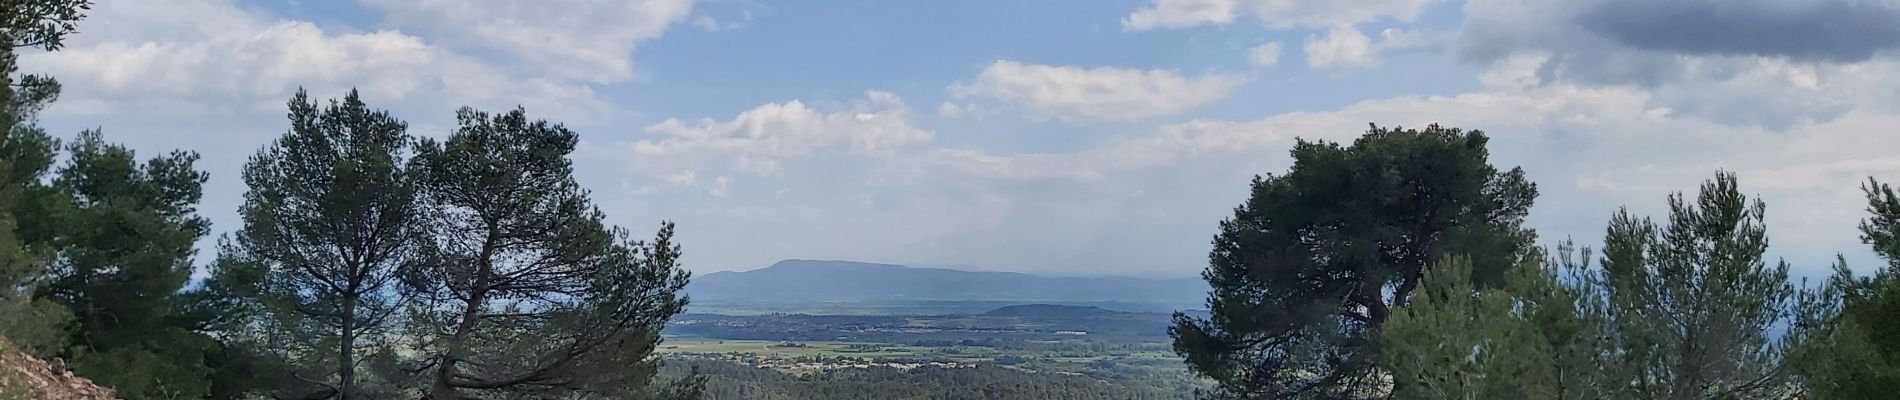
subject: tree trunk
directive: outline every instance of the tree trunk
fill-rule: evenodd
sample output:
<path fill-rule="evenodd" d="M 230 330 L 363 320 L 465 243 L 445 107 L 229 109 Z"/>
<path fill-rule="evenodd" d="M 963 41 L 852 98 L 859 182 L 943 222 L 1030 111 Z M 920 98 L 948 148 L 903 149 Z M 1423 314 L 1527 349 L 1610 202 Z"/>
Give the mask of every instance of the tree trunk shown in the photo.
<path fill-rule="evenodd" d="M 479 313 L 486 290 L 477 289 L 471 296 L 469 301 L 465 305 L 465 309 L 457 326 L 449 340 L 448 347 L 435 372 L 435 378 L 430 390 L 429 398 L 433 400 L 452 400 L 460 398 L 460 394 L 451 383 L 455 376 L 456 365 L 465 350 L 465 339 L 475 326 L 479 318 Z M 478 280 L 486 282 L 485 273 Z"/>
<path fill-rule="evenodd" d="M 493 220 L 485 218 L 486 237 L 478 260 L 479 265 L 460 319 L 450 337 L 447 348 L 439 361 L 434 380 L 428 392 L 427 399 L 434 400 L 458 400 L 463 398 L 453 383 L 456 376 L 456 367 L 466 350 L 466 339 L 477 325 L 493 272 L 492 260 L 499 243 L 497 223 Z"/>
<path fill-rule="evenodd" d="M 339 387 L 338 400 L 346 400 L 354 398 L 353 392 L 354 369 L 355 311 L 356 296 L 352 294 L 344 297 L 342 311 L 343 317 L 341 333 L 339 337 Z"/>

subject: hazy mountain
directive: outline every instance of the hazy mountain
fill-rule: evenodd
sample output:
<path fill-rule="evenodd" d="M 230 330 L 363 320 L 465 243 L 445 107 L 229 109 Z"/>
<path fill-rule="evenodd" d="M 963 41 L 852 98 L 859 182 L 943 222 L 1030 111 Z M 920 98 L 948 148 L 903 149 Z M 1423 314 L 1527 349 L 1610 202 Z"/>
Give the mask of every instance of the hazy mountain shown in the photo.
<path fill-rule="evenodd" d="M 751 303 L 960 300 L 1060 303 L 1107 302 L 1147 303 L 1194 307 L 1202 303 L 1208 289 L 1204 281 L 1192 278 L 1172 279 L 1154 279 L 1119 277 L 1061 277 L 1009 272 L 970 271 L 842 261 L 784 260 L 765 268 L 740 272 L 726 271 L 694 276 L 687 290 L 695 303 Z"/>
<path fill-rule="evenodd" d="M 1007 317 L 1090 317 L 1129 314 L 1125 312 L 1106 309 L 1094 306 L 1061 305 L 1049 304 L 1024 304 L 1000 307 L 982 314 L 986 316 Z"/>

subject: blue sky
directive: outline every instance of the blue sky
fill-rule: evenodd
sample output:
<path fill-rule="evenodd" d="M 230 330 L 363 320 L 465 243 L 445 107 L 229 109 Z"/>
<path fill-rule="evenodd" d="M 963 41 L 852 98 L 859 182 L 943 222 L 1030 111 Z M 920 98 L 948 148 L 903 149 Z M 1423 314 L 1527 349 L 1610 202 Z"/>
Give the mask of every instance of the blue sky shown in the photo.
<path fill-rule="evenodd" d="M 1803 273 L 1823 271 L 1837 252 L 1862 269 L 1878 264 L 1852 229 L 1863 213 L 1856 185 L 1870 176 L 1900 181 L 1900 136 L 1889 133 L 1900 117 L 1895 52 L 1900 35 L 1883 16 L 1900 16 L 1892 0 L 1282 0 L 962 1 L 958 2 L 675 0 L 606 1 L 414 0 L 101 0 L 65 52 L 26 55 L 25 69 L 61 77 L 67 90 L 41 122 L 62 136 L 95 127 L 141 151 L 197 150 L 212 177 L 201 212 L 214 220 L 214 236 L 234 229 L 243 159 L 285 130 L 283 103 L 298 86 L 328 98 L 358 87 L 372 106 L 392 110 L 419 136 L 447 135 L 455 107 L 526 108 L 531 115 L 565 123 L 583 135 L 577 174 L 613 223 L 644 233 L 664 218 L 679 222 L 689 268 L 699 271 L 755 268 L 783 258 L 827 258 L 1087 275 L 1189 276 L 1200 270 L 1215 224 L 1242 200 L 1249 176 L 1284 170 L 1293 139 L 1351 140 L 1368 124 L 1438 124 L 1490 131 L 1494 164 L 1524 167 L 1543 192 L 1531 220 L 1547 243 L 1567 237 L 1594 244 L 1617 207 L 1660 216 L 1667 193 L 1690 189 L 1718 169 L 1739 171 L 1745 189 L 1767 200 L 1773 249 Z"/>

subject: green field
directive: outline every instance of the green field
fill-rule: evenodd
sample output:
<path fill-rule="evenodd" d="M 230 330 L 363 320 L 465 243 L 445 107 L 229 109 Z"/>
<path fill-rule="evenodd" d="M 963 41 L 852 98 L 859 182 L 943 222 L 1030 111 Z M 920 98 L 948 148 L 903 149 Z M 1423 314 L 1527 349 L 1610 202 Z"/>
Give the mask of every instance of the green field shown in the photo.
<path fill-rule="evenodd" d="M 747 354 L 770 358 L 818 357 L 822 358 L 847 357 L 873 360 L 890 358 L 939 360 L 966 363 L 986 363 L 994 361 L 998 356 L 1011 355 L 1056 363 L 1085 363 L 1107 359 L 1130 360 L 1176 360 L 1176 355 L 1163 351 L 1150 351 L 1130 352 L 1115 355 L 1101 354 L 1054 354 L 1038 351 L 1016 351 L 978 346 L 929 347 L 870 342 L 730 340 L 693 337 L 667 337 L 656 352 L 664 354 Z"/>
<path fill-rule="evenodd" d="M 1003 353 L 993 349 L 978 347 L 937 348 L 899 345 L 883 343 L 827 341 L 801 341 L 797 342 L 750 340 L 726 340 L 690 337 L 669 337 L 660 345 L 659 354 L 722 354 L 733 353 L 752 354 L 767 357 L 853 357 L 870 359 L 891 358 L 934 358 L 960 362 L 983 362 Z M 796 346 L 786 346 L 789 342 Z"/>

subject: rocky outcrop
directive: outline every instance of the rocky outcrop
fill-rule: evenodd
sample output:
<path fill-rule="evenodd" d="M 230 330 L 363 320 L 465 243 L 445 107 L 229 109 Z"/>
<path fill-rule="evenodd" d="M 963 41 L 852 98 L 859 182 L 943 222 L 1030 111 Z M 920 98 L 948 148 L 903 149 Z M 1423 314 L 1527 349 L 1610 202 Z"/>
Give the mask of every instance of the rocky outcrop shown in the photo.
<path fill-rule="evenodd" d="M 112 390 L 97 385 L 87 379 L 75 376 L 59 362 L 49 363 L 11 349 L 4 343 L 0 343 L 0 398 L 11 396 L 23 396 L 28 399 L 61 400 L 107 400 L 116 398 Z"/>

